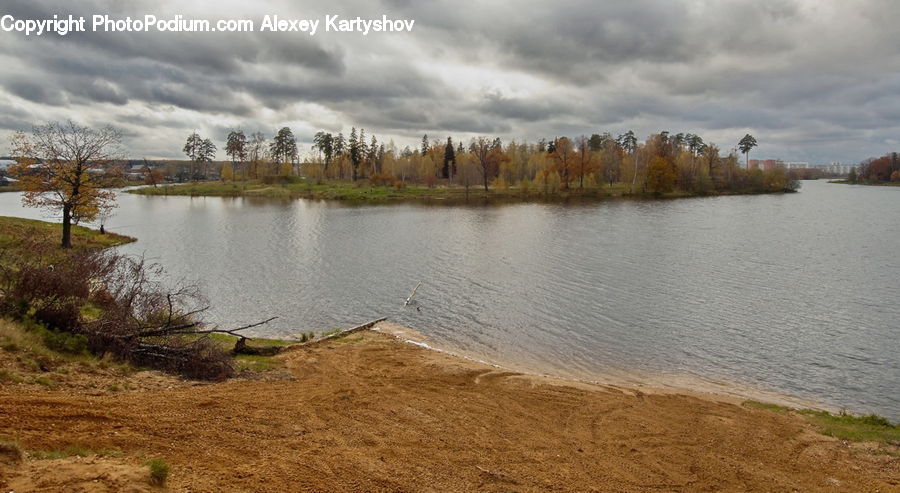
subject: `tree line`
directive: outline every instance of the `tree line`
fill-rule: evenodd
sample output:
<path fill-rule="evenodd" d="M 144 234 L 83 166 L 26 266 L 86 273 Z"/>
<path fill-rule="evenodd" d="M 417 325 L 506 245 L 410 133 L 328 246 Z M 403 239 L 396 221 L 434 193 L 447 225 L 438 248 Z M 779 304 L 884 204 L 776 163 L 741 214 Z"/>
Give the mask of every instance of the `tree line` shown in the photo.
<path fill-rule="evenodd" d="M 633 193 L 664 194 L 679 191 L 690 193 L 744 192 L 765 192 L 797 189 L 797 183 L 783 170 L 748 170 L 749 153 L 758 143 L 750 133 L 740 139 L 735 150 L 726 154 L 697 134 L 660 132 L 640 141 L 632 130 L 616 136 L 609 133 L 543 139 L 533 142 L 514 140 L 504 143 L 499 137 L 477 136 L 465 144 L 452 138 L 432 139 L 425 133 L 418 148 L 398 148 L 392 141 L 387 143 L 353 126 L 349 135 L 320 131 L 313 136 L 310 155 L 300 164 L 296 139 L 289 127 L 283 127 L 270 142 L 258 132 L 247 138 L 242 130 L 232 130 L 227 136 L 226 153 L 231 159 L 220 170 L 222 180 L 258 179 L 273 175 L 301 175 L 316 182 L 327 180 L 368 181 L 374 185 L 404 186 L 409 183 L 433 187 L 440 183 L 482 188 L 487 191 L 492 187 L 504 189 L 512 187 L 549 193 L 623 184 Z M 745 155 L 745 166 L 741 166 L 736 150 Z"/>
<path fill-rule="evenodd" d="M 476 136 L 465 145 L 448 137 L 444 140 L 423 135 L 420 147 L 398 149 L 393 142 L 385 143 L 353 127 L 348 138 L 321 131 L 313 137 L 312 151 L 306 162 L 300 163 L 297 140 L 289 126 L 281 128 L 270 141 L 259 131 L 248 136 L 239 128 L 228 133 L 224 152 L 231 158 L 217 170 L 214 166 L 217 147 L 212 141 L 192 131 L 182 148 L 189 161 L 175 170 L 170 178 L 180 181 L 216 178 L 226 181 L 300 176 L 317 183 L 330 179 L 353 181 L 368 180 L 370 185 L 405 187 L 408 182 L 433 187 L 439 184 L 504 189 L 552 193 L 619 185 L 636 194 L 664 194 L 677 191 L 695 194 L 726 192 L 748 193 L 793 190 L 798 186 L 783 169 L 747 170 L 740 165 L 736 149 L 724 156 L 718 147 L 695 134 L 659 132 L 640 142 L 632 130 L 615 137 L 608 133 L 544 139 L 533 142 L 512 140 L 505 143 L 498 137 Z M 122 157 L 121 133 L 109 126 L 95 130 L 70 122 L 36 126 L 30 135 L 20 132 L 13 136 L 11 149 L 18 162 L 10 171 L 20 180 L 25 204 L 63 213 L 63 247 L 71 246 L 70 225 L 98 218 L 114 206 L 113 194 L 105 189 L 104 171 Z M 749 161 L 749 153 L 758 143 L 749 133 L 739 141 L 738 147 Z M 163 178 L 146 164 L 147 178 L 155 183 Z"/>
<path fill-rule="evenodd" d="M 853 183 L 863 182 L 864 183 L 887 183 L 889 182 L 900 183 L 900 155 L 895 152 L 876 158 L 870 158 L 862 161 L 858 167 L 860 171 L 852 170 L 847 180 Z"/>

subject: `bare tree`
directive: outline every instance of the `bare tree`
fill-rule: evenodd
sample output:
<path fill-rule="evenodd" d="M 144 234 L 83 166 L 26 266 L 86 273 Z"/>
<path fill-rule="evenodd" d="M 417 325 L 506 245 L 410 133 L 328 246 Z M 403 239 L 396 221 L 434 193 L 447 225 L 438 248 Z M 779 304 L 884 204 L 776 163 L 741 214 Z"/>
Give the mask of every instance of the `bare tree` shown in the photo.
<path fill-rule="evenodd" d="M 476 162 L 480 168 L 483 183 L 484 191 L 488 191 L 489 180 L 496 171 L 497 166 L 499 159 L 495 142 L 483 136 L 479 136 L 471 141 L 469 151 L 474 157 Z"/>

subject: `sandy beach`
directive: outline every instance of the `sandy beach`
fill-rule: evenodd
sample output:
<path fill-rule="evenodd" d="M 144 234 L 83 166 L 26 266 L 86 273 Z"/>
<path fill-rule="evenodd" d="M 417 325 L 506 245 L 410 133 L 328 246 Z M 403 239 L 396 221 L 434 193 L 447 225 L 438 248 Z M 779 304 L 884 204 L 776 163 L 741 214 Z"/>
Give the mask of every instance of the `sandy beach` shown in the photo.
<path fill-rule="evenodd" d="M 341 339 L 283 353 L 285 368 L 262 376 L 211 384 L 189 382 L 149 371 L 114 379 L 122 389 L 109 391 L 109 375 L 71 375 L 56 389 L 25 385 L 0 385 L 0 431 L 15 438 L 24 450 L 56 450 L 75 444 L 95 450 L 118 450 L 120 454 L 13 462 L 0 460 L 0 486 L 5 491 L 159 491 L 147 483 L 146 459 L 163 457 L 172 467 L 166 487 L 172 491 L 738 491 L 900 491 L 900 458 L 875 453 L 865 444 L 853 444 L 817 434 L 799 417 L 692 395 L 650 392 L 569 382 L 514 373 L 420 347 L 384 333 L 365 331 Z"/>

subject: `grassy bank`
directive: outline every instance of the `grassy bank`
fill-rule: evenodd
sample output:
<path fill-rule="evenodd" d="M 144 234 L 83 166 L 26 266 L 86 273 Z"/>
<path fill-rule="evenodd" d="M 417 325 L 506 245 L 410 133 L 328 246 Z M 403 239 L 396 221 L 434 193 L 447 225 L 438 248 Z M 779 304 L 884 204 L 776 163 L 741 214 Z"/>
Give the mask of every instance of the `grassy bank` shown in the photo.
<path fill-rule="evenodd" d="M 900 182 L 876 182 L 860 181 L 838 180 L 829 180 L 828 183 L 869 186 L 887 186 L 900 187 Z"/>
<path fill-rule="evenodd" d="M 43 221 L 10 217 L 0 216 L 0 249 L 6 249 L 21 250 L 35 244 L 55 245 L 59 243 L 62 232 L 62 225 Z M 72 237 L 73 249 L 99 249 L 111 247 L 135 241 L 135 239 L 130 237 L 113 233 L 102 234 L 98 231 L 81 226 L 72 226 Z"/>
<path fill-rule="evenodd" d="M 486 192 L 479 186 L 464 187 L 457 185 L 445 185 L 432 187 L 412 185 L 402 187 L 386 186 L 373 186 L 364 181 L 356 182 L 329 181 L 321 184 L 312 183 L 302 179 L 293 179 L 286 183 L 269 184 L 256 180 L 241 182 L 202 182 L 179 185 L 167 185 L 129 190 L 129 193 L 145 195 L 214 196 L 237 197 L 298 198 L 357 201 L 443 200 L 462 201 L 474 199 L 539 200 L 582 198 L 600 199 L 627 195 L 627 187 L 623 184 L 606 187 L 580 190 L 574 189 L 545 193 L 533 187 L 526 189 L 517 187 L 491 188 Z"/>
<path fill-rule="evenodd" d="M 833 414 L 826 411 L 805 409 L 794 409 L 779 405 L 754 401 L 748 401 L 743 404 L 746 407 L 766 410 L 781 414 L 794 414 L 805 418 L 818 433 L 836 438 L 856 442 L 872 442 L 889 445 L 895 447 L 900 446 L 900 424 L 894 424 L 885 418 L 874 414 L 862 416 L 856 416 L 844 413 Z M 897 455 L 896 448 L 887 452 L 891 455 Z"/>

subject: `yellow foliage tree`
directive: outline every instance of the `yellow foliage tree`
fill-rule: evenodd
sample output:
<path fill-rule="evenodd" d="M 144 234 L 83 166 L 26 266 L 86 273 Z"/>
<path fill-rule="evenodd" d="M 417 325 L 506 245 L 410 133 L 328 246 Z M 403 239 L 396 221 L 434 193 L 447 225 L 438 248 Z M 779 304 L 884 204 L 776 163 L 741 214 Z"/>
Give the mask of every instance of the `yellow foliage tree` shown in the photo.
<path fill-rule="evenodd" d="M 668 160 L 659 156 L 655 156 L 651 161 L 647 171 L 646 186 L 648 191 L 655 194 L 661 194 L 670 192 L 674 189 L 676 178 L 674 167 Z"/>
<path fill-rule="evenodd" d="M 23 205 L 30 207 L 45 208 L 62 214 L 62 248 L 71 248 L 71 226 L 82 221 L 90 221 L 115 207 L 115 193 L 103 187 L 103 168 L 120 153 L 121 133 L 109 126 L 97 130 L 82 126 L 70 121 L 65 124 L 55 123 L 35 127 L 30 136 L 20 132 L 13 137 L 11 150 L 18 163 L 11 168 L 11 173 L 19 179 L 23 194 Z"/>
<path fill-rule="evenodd" d="M 289 162 L 282 162 L 279 168 L 279 175 L 284 176 L 289 176 L 293 174 L 293 167 L 291 163 Z"/>
<path fill-rule="evenodd" d="M 233 181 L 234 177 L 234 172 L 231 163 L 225 163 L 221 171 L 220 175 L 220 179 L 225 182 L 229 181 Z"/>
<path fill-rule="evenodd" d="M 555 150 L 552 155 L 554 162 L 554 168 L 562 182 L 563 189 L 569 190 L 569 183 L 572 177 L 576 172 L 576 159 L 573 150 L 572 142 L 566 137 L 561 137 L 555 141 Z"/>

